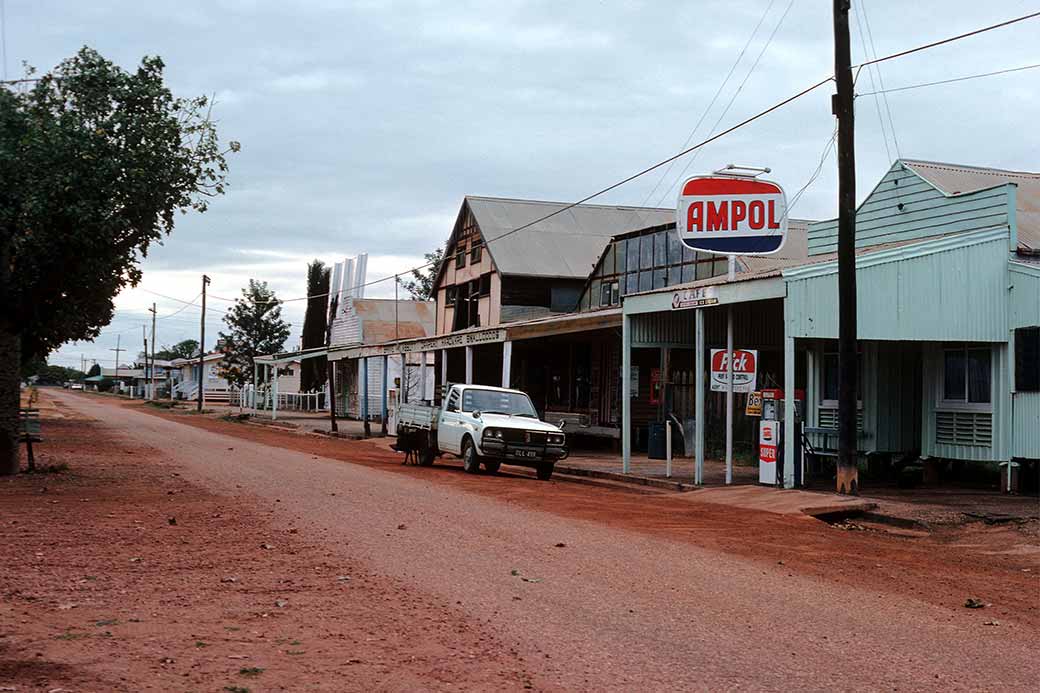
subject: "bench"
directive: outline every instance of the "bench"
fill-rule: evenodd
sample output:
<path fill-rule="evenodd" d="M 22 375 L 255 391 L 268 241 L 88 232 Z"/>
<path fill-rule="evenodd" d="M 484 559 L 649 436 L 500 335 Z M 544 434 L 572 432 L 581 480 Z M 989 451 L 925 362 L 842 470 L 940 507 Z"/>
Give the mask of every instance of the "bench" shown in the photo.
<path fill-rule="evenodd" d="M 566 433 L 612 439 L 620 439 L 620 429 L 616 427 L 594 425 L 590 422 L 598 419 L 598 411 L 594 410 L 588 413 L 546 410 L 544 417 L 546 422 L 556 425 L 564 424 L 563 428 Z"/>
<path fill-rule="evenodd" d="M 19 408 L 19 425 L 18 432 L 19 442 L 24 442 L 27 447 L 27 455 L 28 465 L 30 470 L 35 468 L 35 463 L 32 445 L 35 442 L 42 442 L 41 427 L 39 415 L 39 410 L 34 408 Z"/>

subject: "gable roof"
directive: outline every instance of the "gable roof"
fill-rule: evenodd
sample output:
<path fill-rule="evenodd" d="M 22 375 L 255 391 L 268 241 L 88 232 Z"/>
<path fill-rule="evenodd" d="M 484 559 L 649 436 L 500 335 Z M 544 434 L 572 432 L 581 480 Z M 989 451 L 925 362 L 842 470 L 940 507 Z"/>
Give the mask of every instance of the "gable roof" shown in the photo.
<path fill-rule="evenodd" d="M 1028 253 L 1040 253 L 1040 173 L 1008 170 L 919 160 L 901 159 L 903 165 L 947 196 L 963 195 L 1009 183 L 1017 183 L 1016 204 L 1016 215 L 1019 250 Z"/>
<path fill-rule="evenodd" d="M 468 206 L 482 233 L 488 250 L 500 274 L 559 278 L 586 279 L 611 237 L 625 232 L 675 221 L 675 209 L 581 204 L 568 209 L 569 203 L 472 196 L 466 196 L 463 206 Z M 550 214 L 555 216 L 518 231 L 522 227 Z"/>

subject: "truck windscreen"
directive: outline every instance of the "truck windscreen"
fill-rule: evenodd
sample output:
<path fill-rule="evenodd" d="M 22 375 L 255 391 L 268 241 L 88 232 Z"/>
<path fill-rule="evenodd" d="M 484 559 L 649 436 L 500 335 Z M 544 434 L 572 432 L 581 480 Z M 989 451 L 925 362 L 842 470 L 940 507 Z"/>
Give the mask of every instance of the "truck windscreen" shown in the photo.
<path fill-rule="evenodd" d="M 537 413 L 529 398 L 525 394 L 519 393 L 477 389 L 466 389 L 463 394 L 462 403 L 462 410 L 466 412 L 479 411 L 483 413 L 505 414 L 526 417 L 537 418 Z"/>

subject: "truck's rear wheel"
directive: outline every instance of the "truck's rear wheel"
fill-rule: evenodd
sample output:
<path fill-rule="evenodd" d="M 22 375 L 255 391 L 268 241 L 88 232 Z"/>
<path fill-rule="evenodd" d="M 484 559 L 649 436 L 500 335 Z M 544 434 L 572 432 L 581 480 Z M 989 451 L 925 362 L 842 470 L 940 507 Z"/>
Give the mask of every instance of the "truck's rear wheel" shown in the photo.
<path fill-rule="evenodd" d="M 490 474 L 497 474 L 501 466 L 501 461 L 497 460 L 485 459 L 483 463 L 486 471 Z"/>
<path fill-rule="evenodd" d="M 433 466 L 436 456 L 434 451 L 430 446 L 426 446 L 419 451 L 418 462 L 420 466 Z"/>
<path fill-rule="evenodd" d="M 474 445 L 470 439 L 466 438 L 463 442 L 462 458 L 464 471 L 471 474 L 475 474 L 479 473 L 480 465 L 481 461 Z"/>
<path fill-rule="evenodd" d="M 550 479 L 554 470 L 554 463 L 550 462 L 540 464 L 536 469 L 536 473 L 537 479 L 545 481 Z"/>

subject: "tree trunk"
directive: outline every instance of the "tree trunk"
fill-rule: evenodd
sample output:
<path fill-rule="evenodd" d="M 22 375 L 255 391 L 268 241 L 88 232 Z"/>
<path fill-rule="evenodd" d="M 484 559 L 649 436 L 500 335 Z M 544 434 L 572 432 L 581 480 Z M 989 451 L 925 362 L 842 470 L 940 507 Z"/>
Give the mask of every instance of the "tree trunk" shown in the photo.
<path fill-rule="evenodd" d="M 19 444 L 18 437 L 20 394 L 20 334 L 9 324 L 0 323 L 0 475 L 10 475 L 17 474 L 19 470 Z"/>

